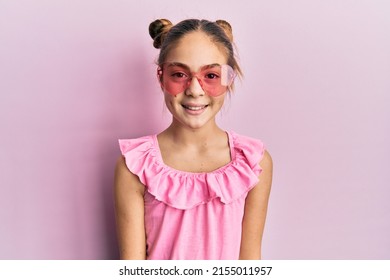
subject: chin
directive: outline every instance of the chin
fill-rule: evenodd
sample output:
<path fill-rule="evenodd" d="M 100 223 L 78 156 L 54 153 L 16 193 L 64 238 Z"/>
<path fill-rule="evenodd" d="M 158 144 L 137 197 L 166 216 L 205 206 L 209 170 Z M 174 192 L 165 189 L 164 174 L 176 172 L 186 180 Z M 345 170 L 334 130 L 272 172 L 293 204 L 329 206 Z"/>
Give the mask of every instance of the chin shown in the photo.
<path fill-rule="evenodd" d="M 195 129 L 193 130 L 199 129 L 205 126 L 206 124 L 206 122 L 182 122 L 182 126 L 183 125 L 191 129 Z"/>
<path fill-rule="evenodd" d="M 194 129 L 194 130 L 202 128 L 212 121 L 212 119 L 206 118 L 208 119 L 201 118 L 195 119 L 197 118 L 191 118 L 189 119 L 185 117 L 183 118 L 179 117 L 175 116 L 177 117 L 174 117 L 176 124 L 178 124 L 180 126 L 185 127 L 189 129 Z"/>

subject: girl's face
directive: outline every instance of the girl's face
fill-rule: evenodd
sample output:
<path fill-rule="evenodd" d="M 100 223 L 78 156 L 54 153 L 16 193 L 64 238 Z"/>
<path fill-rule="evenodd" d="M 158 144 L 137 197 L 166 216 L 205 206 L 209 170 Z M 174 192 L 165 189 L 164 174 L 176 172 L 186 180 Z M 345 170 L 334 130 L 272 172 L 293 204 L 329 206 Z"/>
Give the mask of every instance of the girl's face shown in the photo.
<path fill-rule="evenodd" d="M 187 89 L 175 96 L 166 92 L 163 87 L 165 98 L 166 106 L 172 114 L 174 124 L 185 126 L 192 129 L 196 129 L 215 122 L 215 117 L 223 105 L 226 92 L 216 97 L 211 96 L 206 93 L 201 86 L 197 78 L 193 76 Z M 166 62 L 184 65 L 191 73 L 196 73 L 205 66 L 216 64 L 223 65 L 227 63 L 227 58 L 223 51 L 202 32 L 196 31 L 185 35 L 173 49 L 167 54 Z"/>

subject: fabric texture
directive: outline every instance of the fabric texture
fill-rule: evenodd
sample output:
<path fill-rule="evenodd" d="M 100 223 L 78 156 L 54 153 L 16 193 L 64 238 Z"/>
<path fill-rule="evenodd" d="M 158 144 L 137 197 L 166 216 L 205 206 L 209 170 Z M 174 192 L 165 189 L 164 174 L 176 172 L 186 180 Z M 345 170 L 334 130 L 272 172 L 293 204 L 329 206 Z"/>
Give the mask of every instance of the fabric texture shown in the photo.
<path fill-rule="evenodd" d="M 227 259 L 231 260 L 238 259 L 241 239 L 241 227 L 247 193 L 258 183 L 258 177 L 262 170 L 259 164 L 264 154 L 264 146 L 261 141 L 231 132 L 227 132 L 232 160 L 226 165 L 214 171 L 205 173 L 194 173 L 177 170 L 165 165 L 162 158 L 157 139 L 157 134 L 134 139 L 119 139 L 120 148 L 129 170 L 138 177 L 140 181 L 145 187 L 144 199 L 145 203 L 145 226 L 147 245 L 147 259 L 185 259 L 189 260 L 202 259 Z"/>

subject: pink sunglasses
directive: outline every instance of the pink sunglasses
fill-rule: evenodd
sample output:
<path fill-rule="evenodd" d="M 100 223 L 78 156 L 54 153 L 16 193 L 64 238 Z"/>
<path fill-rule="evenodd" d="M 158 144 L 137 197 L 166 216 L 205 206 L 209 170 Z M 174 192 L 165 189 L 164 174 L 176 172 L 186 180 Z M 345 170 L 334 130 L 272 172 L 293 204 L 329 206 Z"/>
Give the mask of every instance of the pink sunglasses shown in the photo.
<path fill-rule="evenodd" d="M 185 64 L 173 62 L 167 62 L 160 65 L 157 70 L 157 74 L 162 87 L 164 88 L 166 92 L 172 95 L 176 95 L 184 92 L 190 85 L 194 77 L 198 80 L 199 84 L 206 93 L 211 96 L 218 96 L 224 94 L 229 86 L 232 84 L 235 78 L 236 74 L 232 67 L 228 65 L 211 64 L 201 67 L 199 71 L 195 73 L 190 71 L 189 67 Z"/>

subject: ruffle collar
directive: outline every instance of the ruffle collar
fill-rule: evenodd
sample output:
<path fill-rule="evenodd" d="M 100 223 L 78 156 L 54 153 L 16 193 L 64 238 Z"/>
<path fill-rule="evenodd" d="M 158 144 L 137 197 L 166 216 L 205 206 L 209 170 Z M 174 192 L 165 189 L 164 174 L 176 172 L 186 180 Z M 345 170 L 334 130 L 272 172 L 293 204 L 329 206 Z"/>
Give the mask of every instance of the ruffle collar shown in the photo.
<path fill-rule="evenodd" d="M 183 210 L 193 208 L 201 204 L 204 204 L 214 199 L 219 199 L 223 204 L 228 204 L 240 198 L 256 185 L 258 181 L 258 177 L 261 172 L 261 168 L 259 164 L 264 154 L 264 146 L 262 142 L 256 139 L 239 135 L 232 132 L 227 132 L 229 140 L 232 161 L 214 171 L 205 173 L 194 173 L 177 170 L 165 165 L 162 159 L 157 140 L 157 135 L 152 135 L 134 139 L 123 139 L 119 140 L 120 149 L 125 159 L 128 169 L 134 174 L 138 176 L 141 183 L 145 185 L 147 191 L 158 200 L 172 207 Z"/>

